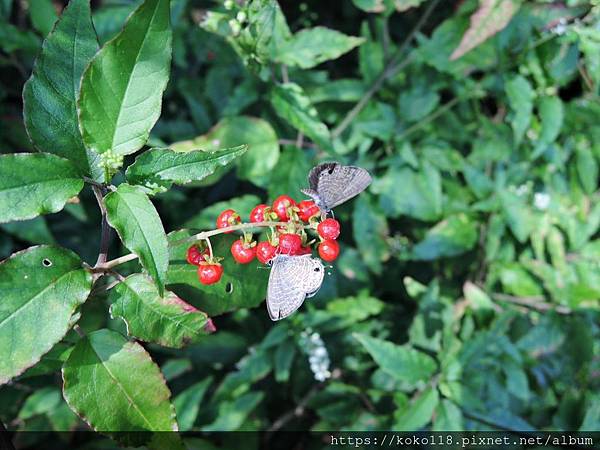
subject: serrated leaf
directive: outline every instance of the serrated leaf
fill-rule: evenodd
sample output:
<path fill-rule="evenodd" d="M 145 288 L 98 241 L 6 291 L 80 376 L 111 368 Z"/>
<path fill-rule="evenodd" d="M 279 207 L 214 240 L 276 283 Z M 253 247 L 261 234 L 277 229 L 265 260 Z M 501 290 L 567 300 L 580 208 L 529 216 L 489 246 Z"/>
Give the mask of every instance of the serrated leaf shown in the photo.
<path fill-rule="evenodd" d="M 139 257 L 140 262 L 157 284 L 160 295 L 163 293 L 168 265 L 168 247 L 165 232 L 160 217 L 148 197 L 138 188 L 125 184 L 121 184 L 116 191 L 109 193 L 104 199 L 107 211 L 107 219 L 111 226 L 115 228 L 125 246 Z"/>
<path fill-rule="evenodd" d="M 145 433 L 122 433 L 127 432 L 177 431 L 174 409 L 169 400 L 170 392 L 158 367 L 143 347 L 137 343 L 128 341 L 119 333 L 106 329 L 102 329 L 89 334 L 78 342 L 63 367 L 63 395 L 69 406 L 95 430 L 110 434 L 126 445 L 139 445 L 159 436 Z"/>
<path fill-rule="evenodd" d="M 110 313 L 113 318 L 121 318 L 126 322 L 128 334 L 138 339 L 148 342 L 156 343 L 166 347 L 181 348 L 189 343 L 198 341 L 213 328 L 212 323 L 205 314 L 187 303 L 168 290 L 162 298 L 155 284 L 147 277 L 141 274 L 132 274 L 111 290 L 109 299 L 112 303 Z"/>
<path fill-rule="evenodd" d="M 69 250 L 51 246 L 38 246 L 16 253 L 0 264 L 0 346 L 2 353 L 0 360 L 0 384 L 4 384 L 9 380 L 35 364 L 66 334 L 71 325 L 71 318 L 76 308 L 85 301 L 91 289 L 91 275 L 82 268 L 81 260 Z"/>
<path fill-rule="evenodd" d="M 517 145 L 521 142 L 525 133 L 528 129 L 531 121 L 533 106 L 533 101 L 535 97 L 535 93 L 527 79 L 520 75 L 518 75 L 506 82 L 505 88 L 509 103 L 512 110 L 512 117 L 510 120 L 514 135 L 514 138 Z"/>
<path fill-rule="evenodd" d="M 211 376 L 207 378 L 187 388 L 176 396 L 173 403 L 176 410 L 180 429 L 182 431 L 189 431 L 191 430 L 198 415 L 202 401 L 207 391 L 213 380 Z"/>
<path fill-rule="evenodd" d="M 453 52 L 450 57 L 451 60 L 455 60 L 476 47 L 506 27 L 519 8 L 520 0 L 480 0 L 480 4 L 478 9 L 471 17 L 470 25 L 457 48 Z"/>
<path fill-rule="evenodd" d="M 221 262 L 225 270 L 220 281 L 213 285 L 203 285 L 198 281 L 197 268 L 186 261 L 186 252 L 191 242 L 174 244 L 193 234 L 187 230 L 180 230 L 169 234 L 170 249 L 170 262 L 167 280 L 168 288 L 211 316 L 219 315 L 224 313 L 242 308 L 250 308 L 261 304 L 265 298 L 266 288 L 269 272 L 266 268 L 261 267 L 260 263 L 254 262 L 244 265 L 236 263 L 230 256 L 230 248 L 233 241 L 238 238 L 234 236 L 219 236 L 211 238 L 214 254 L 227 257 Z"/>
<path fill-rule="evenodd" d="M 67 160 L 50 154 L 37 154 L 21 153 L 15 154 L 0 155 L 0 223 L 34 218 L 39 215 L 57 212 L 61 210 L 69 198 L 76 196 L 83 187 L 83 181 L 74 165 Z"/>
<path fill-rule="evenodd" d="M 32 142 L 37 149 L 69 159 L 86 175 L 95 175 L 95 168 L 98 155 L 87 151 L 83 143 L 78 124 L 76 101 L 79 94 L 80 82 L 83 71 L 98 49 L 97 38 L 92 24 L 89 0 L 71 0 L 51 34 L 45 40 L 40 54 L 37 59 L 31 76 L 24 86 L 23 93 L 25 127 Z"/>
<path fill-rule="evenodd" d="M 172 183 L 182 185 L 196 181 L 200 181 L 211 175 L 220 168 L 226 166 L 244 154 L 248 148 L 247 144 L 239 146 L 211 152 L 200 150 L 185 152 L 178 152 L 168 149 L 151 149 L 137 157 L 135 162 L 127 168 L 126 177 L 130 183 L 140 185 L 152 190 L 159 188 L 168 189 Z"/>
<path fill-rule="evenodd" d="M 87 148 L 99 153 L 112 152 L 122 155 L 133 153 L 142 147 L 147 141 L 150 131 L 160 115 L 163 92 L 169 79 L 172 34 L 169 22 L 170 13 L 169 0 L 146 0 L 129 18 L 121 32 L 98 52 L 83 74 L 80 96 L 78 100 L 79 120 L 84 142 Z"/>
<path fill-rule="evenodd" d="M 519 242 L 523 243 L 528 240 L 535 227 L 536 223 L 535 218 L 531 210 L 522 198 L 511 192 L 507 191 L 500 191 L 499 196 L 500 202 L 502 207 L 505 220 L 511 230 Z"/>
<path fill-rule="evenodd" d="M 295 34 L 279 48 L 276 58 L 281 63 L 306 69 L 314 67 L 325 61 L 339 58 L 343 54 L 348 52 L 362 43 L 364 38 L 349 36 L 332 29 L 321 26 L 317 27 L 304 29 Z"/>
<path fill-rule="evenodd" d="M 435 360 L 426 354 L 415 349 L 409 346 L 400 346 L 388 341 L 372 337 L 362 334 L 354 333 L 353 335 L 365 348 L 382 370 L 397 379 L 410 385 L 427 382 L 431 376 L 435 373 L 437 366 Z"/>
<path fill-rule="evenodd" d="M 277 85 L 272 89 L 270 99 L 274 109 L 277 114 L 295 128 L 311 139 L 324 150 L 329 151 L 332 149 L 330 132 L 326 125 L 320 121 L 317 111 L 300 86 L 294 83 L 286 83 Z"/>

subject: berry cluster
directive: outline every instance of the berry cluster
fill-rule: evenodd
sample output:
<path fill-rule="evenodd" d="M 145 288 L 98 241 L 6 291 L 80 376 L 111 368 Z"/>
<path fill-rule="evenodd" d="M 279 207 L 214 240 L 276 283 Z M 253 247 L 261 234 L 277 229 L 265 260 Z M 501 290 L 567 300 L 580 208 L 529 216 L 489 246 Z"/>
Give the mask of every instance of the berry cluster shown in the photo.
<path fill-rule="evenodd" d="M 238 226 L 245 228 L 269 226 L 271 230 L 266 240 L 257 243 L 251 233 L 246 232 L 232 244 L 230 251 L 235 261 L 241 264 L 248 264 L 255 259 L 264 264 L 269 263 L 277 254 L 294 255 L 312 254 L 312 245 L 317 245 L 319 255 L 324 261 L 331 262 L 339 256 L 339 245 L 336 240 L 340 233 L 340 223 L 332 218 L 321 218 L 320 209 L 311 199 L 298 202 L 286 195 L 280 195 L 271 205 L 261 204 L 254 207 L 250 213 L 248 227 L 244 227 L 240 215 L 232 209 L 227 209 L 221 212 L 216 221 L 217 230 Z M 212 255 L 210 247 L 201 249 L 197 244 L 187 249 L 187 262 L 198 267 L 198 276 L 201 283 L 207 285 L 216 283 L 222 278 L 223 268 L 219 261 L 223 259 Z M 234 229 L 222 230 L 223 233 L 233 233 Z M 309 234 L 316 232 L 316 236 Z"/>

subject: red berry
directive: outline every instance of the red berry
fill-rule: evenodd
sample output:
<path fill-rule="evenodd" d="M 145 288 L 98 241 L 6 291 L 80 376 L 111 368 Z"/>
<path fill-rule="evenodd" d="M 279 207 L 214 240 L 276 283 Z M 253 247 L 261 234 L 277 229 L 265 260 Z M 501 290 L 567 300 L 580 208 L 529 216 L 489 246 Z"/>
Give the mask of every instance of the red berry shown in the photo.
<path fill-rule="evenodd" d="M 296 203 L 292 198 L 286 195 L 280 195 L 273 203 L 272 209 L 281 221 L 287 221 L 290 219 L 289 215 L 289 211 L 288 211 L 290 207 L 295 207 Z"/>
<path fill-rule="evenodd" d="M 262 241 L 257 244 L 256 249 L 256 256 L 259 261 L 264 264 L 268 263 L 275 255 L 278 247 L 273 246 L 270 242 L 266 241 Z"/>
<path fill-rule="evenodd" d="M 263 204 L 259 204 L 251 211 L 250 216 L 250 222 L 254 223 L 261 222 L 262 222 L 266 220 L 265 215 L 270 209 L 271 208 L 267 205 Z"/>
<path fill-rule="evenodd" d="M 216 263 L 218 264 L 201 263 L 198 268 L 198 277 L 200 282 L 205 285 L 210 285 L 216 283 L 221 279 L 223 272 L 223 268 L 221 264 Z"/>
<path fill-rule="evenodd" d="M 284 233 L 279 236 L 279 248 L 281 253 L 291 255 L 297 254 L 300 249 L 302 245 L 302 240 L 300 235 L 291 233 Z"/>
<path fill-rule="evenodd" d="M 225 228 L 234 225 L 238 224 L 242 221 L 238 213 L 232 209 L 227 209 L 220 213 L 216 221 L 217 228 Z M 230 233 L 233 231 L 228 231 L 225 233 Z"/>
<path fill-rule="evenodd" d="M 334 261 L 338 257 L 339 253 L 339 244 L 334 240 L 330 240 L 328 239 L 319 244 L 318 248 L 319 256 L 325 261 L 329 262 Z"/>
<path fill-rule="evenodd" d="M 310 218 L 320 213 L 320 210 L 313 200 L 303 200 L 297 205 L 299 209 L 298 215 L 301 220 L 308 223 Z"/>
<path fill-rule="evenodd" d="M 195 245 L 193 245 L 188 248 L 187 252 L 187 256 L 186 258 L 188 262 L 193 265 L 199 265 L 200 263 L 205 261 L 206 257 L 209 253 L 208 248 L 202 251 Z"/>
<path fill-rule="evenodd" d="M 245 243 L 242 239 L 238 239 L 232 244 L 231 249 L 231 253 L 233 257 L 238 263 L 242 264 L 246 264 L 251 262 L 255 258 L 256 254 L 256 246 L 252 246 L 249 244 Z"/>
<path fill-rule="evenodd" d="M 320 236 L 325 239 L 336 240 L 340 233 L 340 225 L 338 221 L 331 218 L 329 218 L 324 220 L 318 225 L 317 229 Z"/>

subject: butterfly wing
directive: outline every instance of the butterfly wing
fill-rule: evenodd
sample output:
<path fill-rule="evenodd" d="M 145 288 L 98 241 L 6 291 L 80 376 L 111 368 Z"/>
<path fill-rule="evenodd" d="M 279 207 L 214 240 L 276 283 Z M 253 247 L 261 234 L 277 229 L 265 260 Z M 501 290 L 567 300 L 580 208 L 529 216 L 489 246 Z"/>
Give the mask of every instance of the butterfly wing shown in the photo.
<path fill-rule="evenodd" d="M 324 269 L 320 261 L 312 258 L 308 255 L 299 256 L 277 255 L 273 261 L 268 283 L 266 303 L 270 318 L 275 321 L 289 316 L 300 307 L 308 295 L 314 295 L 323 281 Z"/>
<path fill-rule="evenodd" d="M 317 191 L 324 209 L 328 211 L 352 198 L 360 193 L 367 188 L 372 181 L 370 174 L 365 169 L 354 166 L 344 166 L 336 163 L 335 166 L 327 168 L 320 173 L 318 182 Z"/>

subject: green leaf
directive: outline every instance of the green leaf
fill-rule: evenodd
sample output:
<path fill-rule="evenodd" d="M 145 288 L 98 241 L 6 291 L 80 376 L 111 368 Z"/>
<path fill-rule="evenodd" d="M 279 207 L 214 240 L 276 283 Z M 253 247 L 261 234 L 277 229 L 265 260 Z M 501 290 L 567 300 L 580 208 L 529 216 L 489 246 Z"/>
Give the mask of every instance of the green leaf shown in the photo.
<path fill-rule="evenodd" d="M 324 150 L 329 151 L 332 149 L 330 132 L 326 125 L 319 120 L 317 111 L 312 104 L 310 100 L 299 85 L 292 83 L 278 84 L 272 89 L 270 98 L 274 109 L 277 114 L 295 128 L 311 139 Z"/>
<path fill-rule="evenodd" d="M 258 262 L 244 265 L 236 263 L 230 256 L 230 248 L 233 241 L 238 238 L 230 235 L 211 238 L 214 254 L 227 257 L 222 261 L 224 272 L 220 282 L 213 285 L 203 285 L 198 281 L 197 268 L 186 261 L 186 252 L 191 243 L 187 242 L 172 245 L 194 234 L 187 230 L 181 230 L 169 233 L 170 251 L 170 263 L 167 278 L 168 288 L 201 310 L 212 316 L 239 309 L 255 307 L 264 301 L 269 271 L 261 267 Z M 259 313 L 266 313 L 266 311 L 259 311 Z"/>
<path fill-rule="evenodd" d="M 200 148 L 207 150 L 215 150 L 225 147 L 236 147 L 244 144 L 248 146 L 248 150 L 237 160 L 239 177 L 256 183 L 256 180 L 263 177 L 274 169 L 279 159 L 280 149 L 277 135 L 269 122 L 262 119 L 245 116 L 225 117 L 207 133 L 192 140 L 180 142 L 170 147 L 177 151 L 189 151 Z M 222 169 L 216 172 L 222 175 Z"/>
<path fill-rule="evenodd" d="M 414 385 L 427 382 L 431 376 L 435 373 L 437 366 L 435 360 L 426 354 L 406 345 L 402 346 L 397 345 L 391 342 L 376 338 L 363 334 L 354 333 L 353 335 L 365 348 L 382 370 L 398 380 L 410 385 Z"/>
<path fill-rule="evenodd" d="M 207 390 L 213 381 L 212 377 L 207 377 L 207 378 L 187 388 L 176 396 L 173 402 L 177 415 L 180 431 L 189 431 L 191 430 L 198 415 L 202 401 L 205 396 Z"/>
<path fill-rule="evenodd" d="M 392 168 L 382 177 L 376 179 L 373 184 L 372 191 L 380 195 L 380 204 L 387 216 L 396 217 L 406 215 L 420 220 L 431 221 L 438 219 L 442 212 L 442 195 L 441 178 L 438 170 L 427 162 L 422 162 L 422 170 L 416 171 L 408 167 Z M 403 180 L 399 184 L 398 180 Z"/>
<path fill-rule="evenodd" d="M 169 189 L 172 183 L 183 185 L 195 181 L 200 181 L 213 174 L 218 168 L 226 166 L 245 153 L 248 148 L 245 144 L 237 147 L 220 150 L 212 152 L 199 150 L 187 152 L 178 152 L 168 149 L 152 149 L 143 153 L 137 157 L 135 162 L 127 168 L 126 177 L 131 184 L 141 185 L 154 191 L 158 186 L 163 189 Z"/>
<path fill-rule="evenodd" d="M 464 431 L 463 416 L 461 410 L 452 402 L 446 399 L 442 399 L 437 408 L 432 430 L 440 432 L 455 431 Z"/>
<path fill-rule="evenodd" d="M 509 191 L 500 191 L 499 197 L 505 219 L 509 227 L 519 242 L 523 243 L 527 241 L 534 229 L 536 224 L 535 218 L 531 210 L 521 197 Z"/>
<path fill-rule="evenodd" d="M 196 342 L 214 327 L 207 316 L 172 293 L 167 291 L 164 297 L 160 296 L 155 284 L 148 278 L 141 274 L 135 274 L 128 277 L 111 290 L 109 299 L 112 303 L 110 309 L 111 317 L 123 319 L 127 325 L 127 331 L 129 335 L 147 342 L 156 343 L 166 347 L 180 348 L 191 342 Z"/>
<path fill-rule="evenodd" d="M 429 423 L 436 408 L 439 402 L 439 394 L 435 388 L 429 388 L 420 394 L 418 398 L 411 403 L 406 409 L 397 411 L 395 415 L 395 423 L 393 427 L 394 431 L 414 431 L 419 430 Z"/>
<path fill-rule="evenodd" d="M 455 60 L 476 47 L 506 27 L 514 15 L 518 11 L 520 4 L 520 0 L 480 0 L 480 5 L 477 11 L 471 17 L 471 22 L 460 43 L 449 58 Z"/>
<path fill-rule="evenodd" d="M 56 10 L 51 0 L 29 0 L 29 13 L 33 27 L 40 32 L 44 36 L 50 33 L 57 18 Z"/>
<path fill-rule="evenodd" d="M 563 124 L 564 114 L 563 104 L 560 98 L 552 96 L 547 96 L 539 99 L 538 109 L 542 126 L 539 139 L 539 145 L 547 145 L 553 143 L 559 135 Z"/>
<path fill-rule="evenodd" d="M 299 199 L 306 196 L 299 190 L 307 186 L 307 175 L 310 171 L 312 167 L 310 155 L 306 152 L 298 149 L 294 146 L 285 147 L 282 152 L 277 165 L 277 170 L 272 171 L 269 183 L 269 197 L 273 199 L 282 194 L 286 194 L 295 199 Z"/>
<path fill-rule="evenodd" d="M 486 310 L 493 309 L 493 303 L 489 296 L 480 288 L 476 285 L 467 280 L 463 287 L 463 293 L 466 299 L 471 307 L 476 310 L 480 310 L 481 309 Z"/>
<path fill-rule="evenodd" d="M 0 229 L 16 237 L 21 240 L 34 244 L 52 244 L 56 242 L 47 224 L 47 222 L 43 216 L 38 216 L 36 218 L 24 221 L 10 222 L 4 224 L 0 224 Z"/>
<path fill-rule="evenodd" d="M 374 13 L 378 13 L 386 11 L 386 6 L 383 0 L 352 0 L 353 4 L 358 8 L 366 12 Z"/>
<path fill-rule="evenodd" d="M 27 132 L 34 146 L 41 151 L 58 155 L 71 160 L 85 175 L 94 175 L 98 155 L 86 150 L 79 130 L 76 103 L 79 92 L 81 77 L 85 68 L 98 49 L 98 43 L 91 19 L 89 0 L 72 0 L 65 9 L 55 28 L 44 42 L 41 52 L 37 59 L 31 76 L 23 87 L 24 121 Z"/>
<path fill-rule="evenodd" d="M 83 187 L 83 181 L 77 170 L 69 161 L 50 154 L 38 154 L 20 153 L 14 154 L 0 155 L 0 223 L 33 218 L 39 215 L 57 212 L 61 210 L 69 198 L 76 196 Z"/>
<path fill-rule="evenodd" d="M 296 352 L 296 345 L 294 341 L 290 339 L 287 339 L 277 347 L 274 357 L 274 372 L 275 380 L 279 382 L 286 382 L 289 380 L 291 368 Z"/>
<path fill-rule="evenodd" d="M 125 434 L 121 432 L 162 431 L 177 431 L 174 408 L 169 401 L 170 392 L 158 367 L 143 347 L 137 343 L 128 341 L 119 333 L 106 329 L 102 329 L 89 334 L 78 342 L 63 367 L 63 395 L 69 406 L 95 430 L 109 434 L 114 433 L 114 437 L 126 445 L 140 445 L 152 437 L 144 434 Z"/>
<path fill-rule="evenodd" d="M 348 52 L 362 43 L 365 39 L 346 35 L 337 31 L 324 27 L 315 27 L 302 30 L 294 35 L 279 48 L 276 57 L 277 61 L 290 66 L 296 66 L 305 69 L 312 68 L 325 61 L 339 58 L 343 54 Z"/>
<path fill-rule="evenodd" d="M 402 12 L 407 10 L 418 6 L 426 0 L 393 0 L 393 3 L 395 8 L 398 12 Z"/>
<path fill-rule="evenodd" d="M 98 52 L 85 71 L 81 83 L 81 90 L 78 102 L 80 125 L 84 142 L 87 148 L 99 153 L 111 151 L 120 155 L 130 154 L 138 150 L 146 143 L 151 129 L 160 115 L 163 92 L 169 79 L 172 34 L 169 22 L 170 11 L 169 0 L 146 0 L 129 18 L 122 31 Z"/>
<path fill-rule="evenodd" d="M 459 214 L 450 217 L 437 224 L 428 231 L 424 239 L 413 247 L 411 254 L 411 259 L 418 260 L 433 260 L 444 257 L 450 257 L 459 255 L 473 248 L 477 242 L 478 234 L 477 223 L 464 214 Z"/>
<path fill-rule="evenodd" d="M 45 414 L 52 411 L 61 403 L 62 399 L 61 393 L 59 389 L 55 387 L 44 387 L 32 393 L 27 399 L 21 408 L 19 412 L 18 418 L 22 420 L 26 420 L 38 415 Z"/>
<path fill-rule="evenodd" d="M 585 192 L 589 194 L 595 192 L 598 187 L 599 173 L 599 166 L 590 148 L 586 146 L 578 146 L 576 149 L 576 167 L 580 182 L 583 187 Z"/>
<path fill-rule="evenodd" d="M 238 430 L 248 416 L 256 407 L 264 397 L 264 392 L 250 392 L 232 401 L 227 401 L 220 403 L 217 417 L 214 422 L 201 428 L 204 431 L 233 431 Z"/>
<path fill-rule="evenodd" d="M 160 295 L 163 293 L 168 265 L 168 247 L 164 229 L 159 216 L 153 205 L 146 195 L 138 188 L 125 184 L 121 184 L 116 191 L 109 193 L 104 200 L 107 211 L 107 219 L 111 226 L 116 229 L 123 243 L 130 251 L 138 256 L 141 264 L 148 272 L 157 284 Z"/>
<path fill-rule="evenodd" d="M 72 325 L 71 319 L 76 308 L 85 301 L 91 289 L 91 275 L 82 268 L 81 260 L 71 251 L 51 246 L 38 246 L 16 253 L 0 264 L 0 346 L 3 350 L 3 356 L 0 360 L 0 384 L 4 384 L 9 380 L 35 364 L 65 335 Z"/>
<path fill-rule="evenodd" d="M 386 239 L 389 235 L 389 230 L 385 215 L 381 210 L 365 192 L 356 201 L 354 209 L 352 222 L 354 239 L 357 244 L 358 249 L 362 258 L 369 268 L 375 273 L 380 274 L 382 270 L 382 262 L 389 258 L 390 254 L 388 245 Z M 365 239 L 366 235 L 370 238 Z"/>
<path fill-rule="evenodd" d="M 518 75 L 506 82 L 505 88 L 510 106 L 513 112 L 510 122 L 513 129 L 514 137 L 516 144 L 520 144 L 526 131 L 528 130 L 531 121 L 533 106 L 533 101 L 535 97 L 535 93 L 529 82 L 522 75 Z"/>

